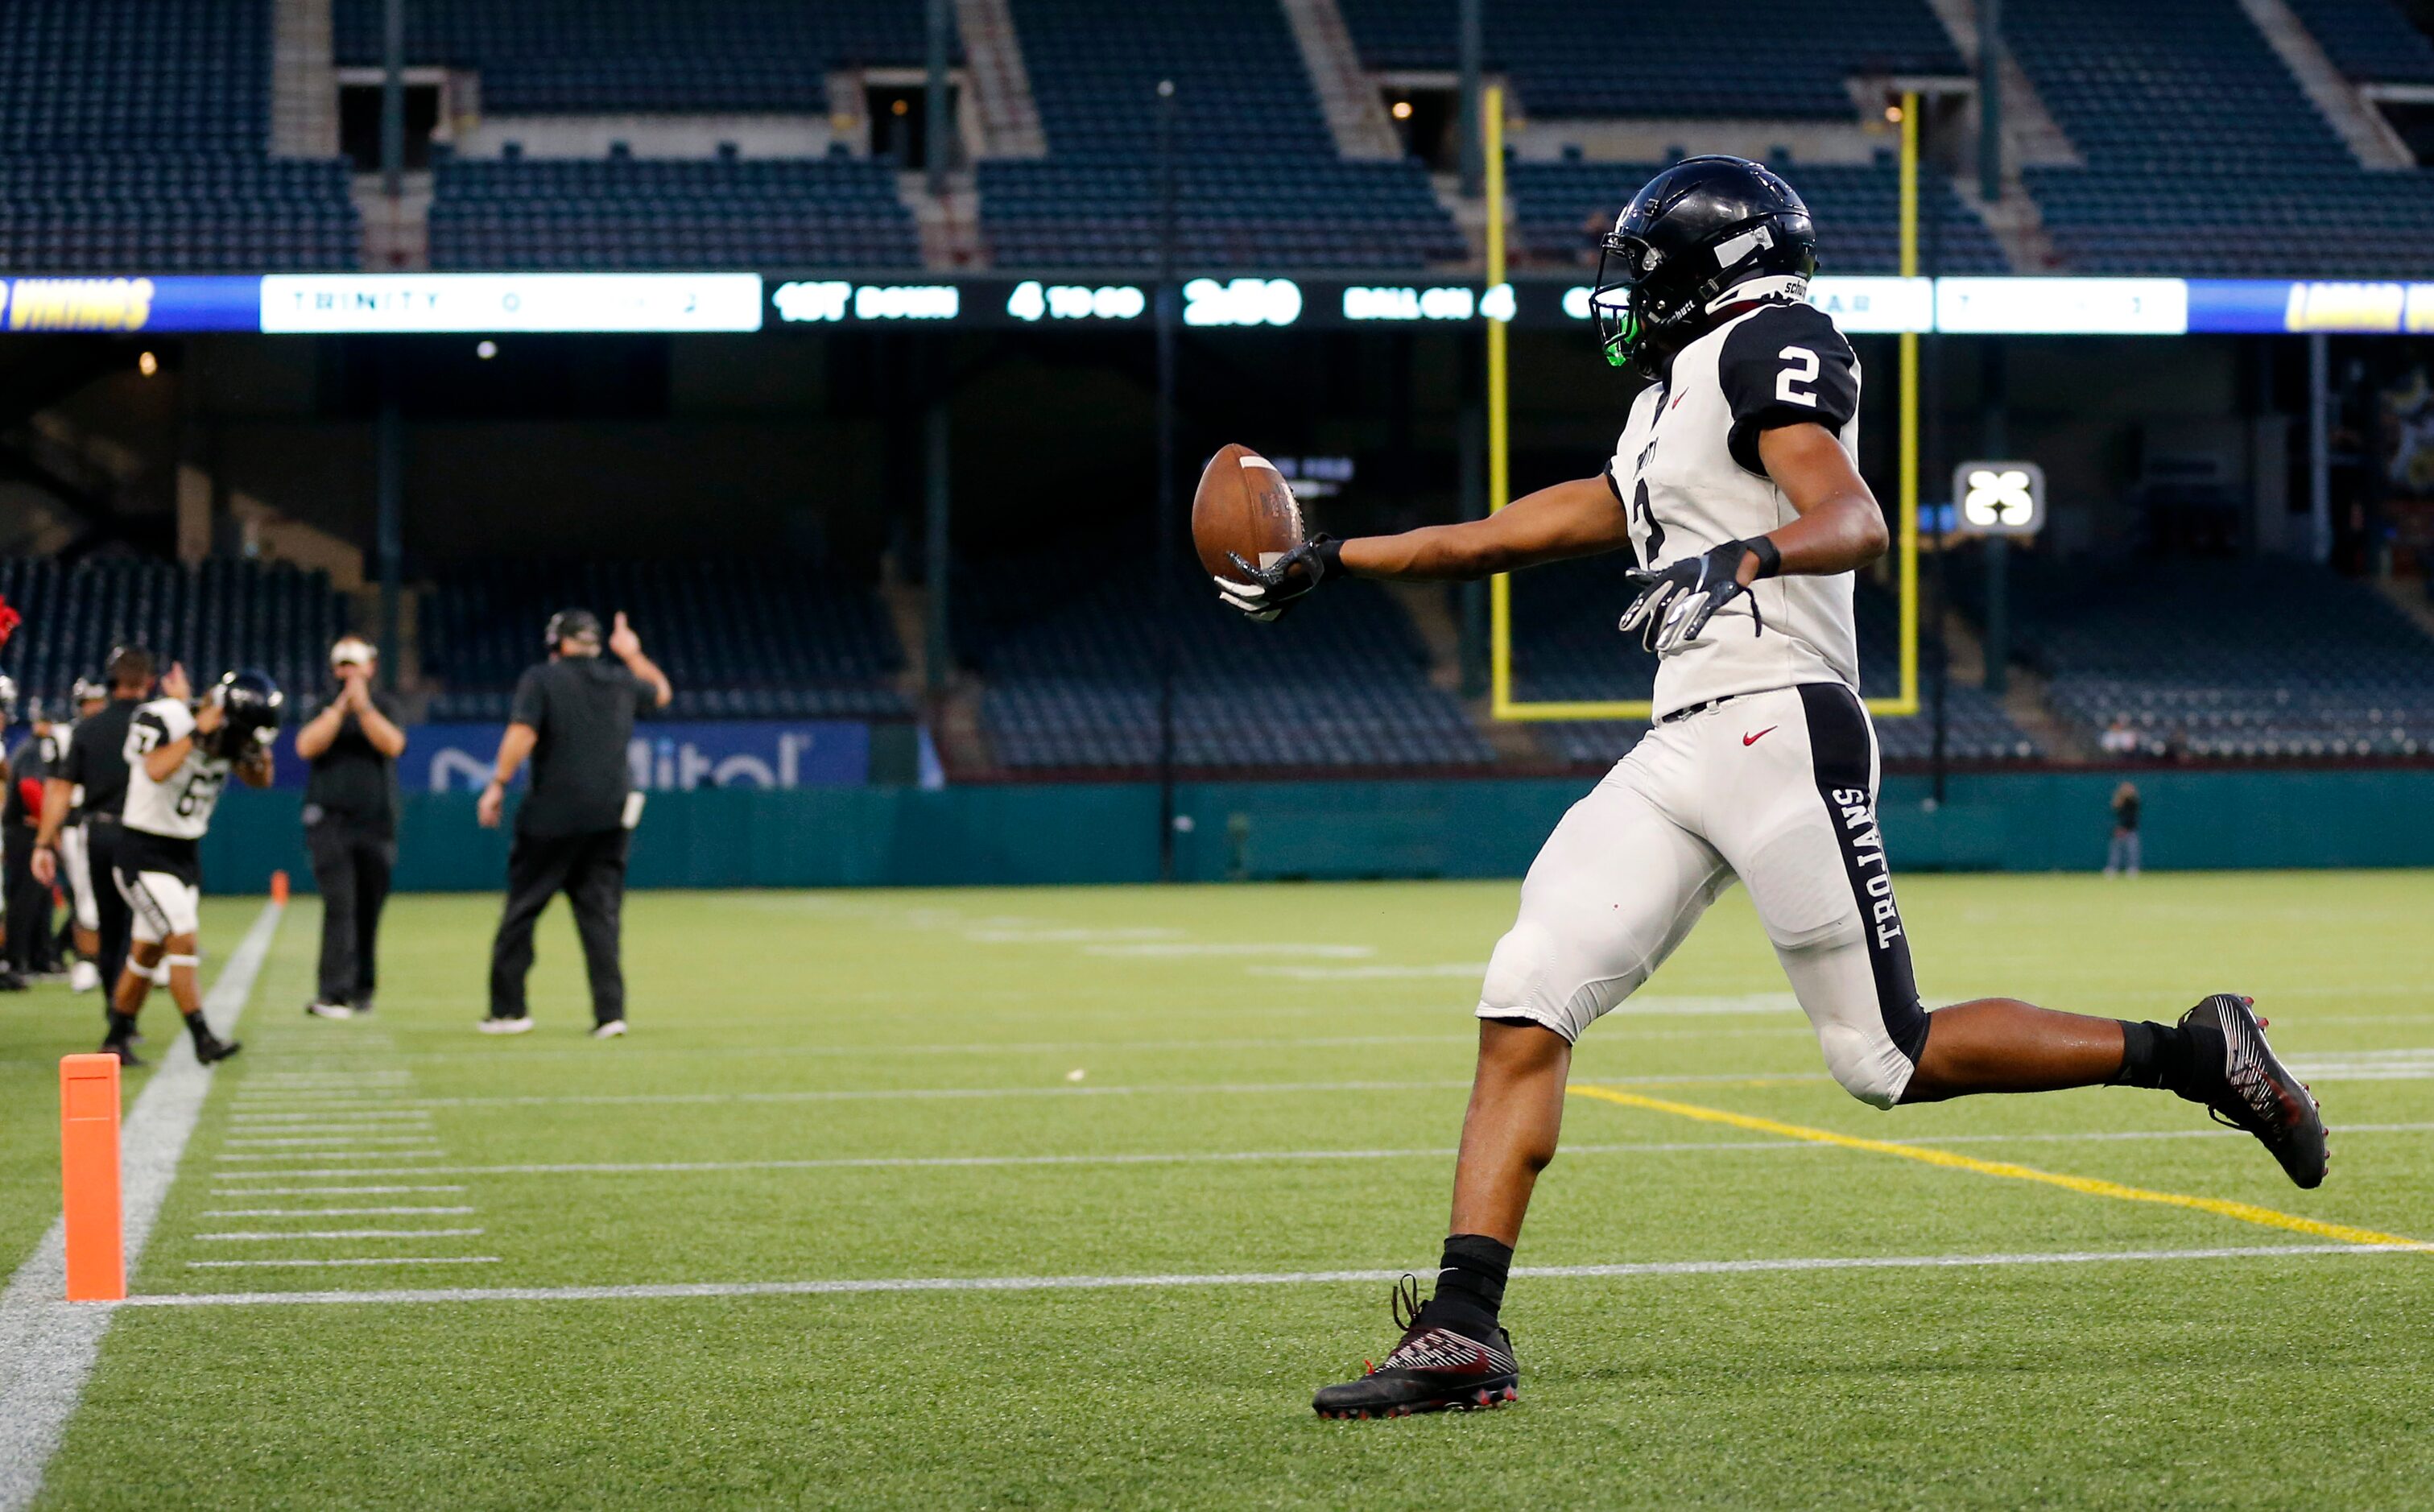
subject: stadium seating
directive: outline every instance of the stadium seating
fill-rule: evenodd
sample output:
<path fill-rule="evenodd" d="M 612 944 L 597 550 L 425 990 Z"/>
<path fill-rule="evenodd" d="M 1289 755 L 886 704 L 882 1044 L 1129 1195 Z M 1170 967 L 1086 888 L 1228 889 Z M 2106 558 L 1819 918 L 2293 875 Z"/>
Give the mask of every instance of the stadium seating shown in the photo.
<path fill-rule="evenodd" d="M 567 267 L 596 270 L 919 266 L 918 237 L 911 215 L 898 198 L 892 172 L 881 162 L 836 157 L 812 160 L 556 160 L 442 161 L 437 169 L 430 220 L 431 258 L 435 268 L 507 270 Z"/>
<path fill-rule="evenodd" d="M 54 558 L 0 558 L 0 593 L 25 619 L 0 659 L 26 696 L 42 697 L 60 709 L 77 677 L 98 677 L 110 647 L 127 640 L 146 644 L 163 662 L 182 661 L 199 683 L 240 665 L 261 667 L 291 690 L 316 690 L 325 679 L 323 659 L 331 643 L 348 627 L 347 604 L 323 573 L 235 558 L 217 558 L 192 568 L 150 560 L 96 559 L 67 567 Z"/>
<path fill-rule="evenodd" d="M 2007 38 L 2050 112 L 2084 156 L 2087 167 L 2034 166 L 2024 175 L 2056 247 L 2074 269 L 2096 273 L 2168 272 L 2199 275 L 2422 275 L 2434 228 L 2434 178 L 2422 171 L 2371 172 L 2361 168 L 2235 0 L 2145 0 L 2133 7 L 2103 0 L 2042 0 L 2005 10 Z"/>
<path fill-rule="evenodd" d="M 2434 44 L 2409 23 L 2391 0 L 2288 0 L 2290 6 L 2335 66 L 2355 82 L 2434 83 Z"/>
<path fill-rule="evenodd" d="M 1175 0 L 1146 7 L 1124 0 L 1016 0 L 1013 8 L 1051 156 L 1040 162 L 984 162 L 980 166 L 983 227 L 998 263 L 1147 266 L 1157 256 L 1158 188 L 1155 168 L 1158 80 L 1176 85 L 1177 215 L 1181 261 L 1192 267 L 1414 266 L 1465 256 L 1465 244 L 1417 163 L 1347 163 L 1339 159 L 1282 12 L 1272 0 Z"/>
<path fill-rule="evenodd" d="M 1654 660 L 1614 628 L 1629 595 L 1613 562 L 1585 561 L 1537 569 L 1517 580 L 1514 591 L 1515 696 L 1525 701 L 1628 700 L 1649 698 L 1654 687 Z M 2035 758 L 2041 750 L 1981 689 L 1955 685 L 1946 689 L 1946 759 L 1957 765 Z M 1891 696 L 1899 691 L 1898 609 L 1893 596 L 1863 580 L 1856 594 L 1863 691 L 1873 696 Z M 1557 758 L 1579 764 L 1608 764 L 1625 754 L 1649 727 L 1634 721 L 1551 721 L 1534 726 L 1540 746 Z M 1877 722 L 1882 754 L 1887 761 L 1918 762 L 1932 756 L 1932 721 L 1919 717 L 1880 717 Z"/>
<path fill-rule="evenodd" d="M 1177 644 L 1176 740 L 1178 764 L 1194 768 L 1440 767 L 1485 765 L 1493 755 L 1454 697 L 1426 681 L 1426 649 L 1393 599 L 1373 583 L 1347 582 L 1296 609 L 1289 635 L 1249 623 L 1216 605 L 1204 577 L 1179 576 L 1174 585 Z M 1156 588 L 1146 573 L 1109 570 L 1081 575 L 1060 561 L 1059 576 L 1095 585 L 1042 614 L 1025 575 L 1002 563 L 957 582 L 961 654 L 986 675 L 982 728 L 999 763 L 1014 769 L 1140 768 L 1156 764 L 1158 744 Z"/>
<path fill-rule="evenodd" d="M 2052 712 L 2081 726 L 2092 740 L 2117 718 L 2126 719 L 2149 753 L 2233 759 L 2413 755 L 2434 746 L 2434 643 L 2373 589 L 2318 567 L 2290 560 L 2189 562 L 2137 570 L 2063 566 L 2039 554 L 2014 554 L 2010 594 L 2014 644 L 2048 679 Z M 1954 571 L 1956 596 L 1970 612 L 1980 612 L 1983 573 Z"/>
<path fill-rule="evenodd" d="M 1509 174 L 1522 245 L 1531 257 L 1547 261 L 1594 265 L 1597 240 L 1612 223 L 1627 197 L 1661 168 L 1661 163 L 1517 163 Z M 1897 165 L 1889 161 L 1869 164 L 1776 164 L 1808 205 L 1819 228 L 1821 271 L 1839 274 L 1883 274 L 1899 272 L 1899 185 Z M 1922 212 L 1922 266 L 1953 274 L 1998 274 L 2010 271 L 1999 247 L 1965 201 L 1939 179 Z"/>
<path fill-rule="evenodd" d="M 1803 0 L 1704 0 L 1694 5 L 1580 4 L 1573 0 L 1500 0 L 1485 8 L 1486 60 L 1510 77 L 1522 112 L 1533 118 L 1628 117 L 1851 118 L 1855 108 L 1844 79 L 1856 74 L 1956 75 L 1966 69 L 1926 0 L 1839 0 L 1827 16 Z M 1456 0 L 1339 0 L 1363 59 L 1371 68 L 1446 69 L 1455 66 Z"/>
<path fill-rule="evenodd" d="M 722 0 L 712 6 L 676 0 L 414 0 L 406 9 L 406 55 L 412 64 L 443 64 L 480 72 L 483 109 L 489 114 L 612 113 L 827 113 L 826 74 L 832 69 L 865 65 L 918 65 L 926 51 L 924 7 L 900 0 Z M 335 52 L 341 65 L 373 65 L 380 61 L 384 0 L 334 0 Z"/>
<path fill-rule="evenodd" d="M 0 270 L 64 273 L 316 270 L 356 266 L 360 237 L 343 162 L 272 161 L 267 155 L 270 87 L 270 7 L 209 0 L 13 0 L 0 16 Z"/>
<path fill-rule="evenodd" d="M 910 709 L 886 680 L 904 662 L 878 596 L 866 585 L 816 576 L 781 564 L 754 561 L 570 563 L 524 561 L 486 563 L 450 570 L 424 599 L 420 633 L 424 672 L 446 685 L 430 709 L 433 719 L 504 720 L 517 677 L 540 657 L 540 607 L 591 607 L 604 618 L 626 611 L 678 690 L 673 714 L 692 718 L 903 717 Z"/>

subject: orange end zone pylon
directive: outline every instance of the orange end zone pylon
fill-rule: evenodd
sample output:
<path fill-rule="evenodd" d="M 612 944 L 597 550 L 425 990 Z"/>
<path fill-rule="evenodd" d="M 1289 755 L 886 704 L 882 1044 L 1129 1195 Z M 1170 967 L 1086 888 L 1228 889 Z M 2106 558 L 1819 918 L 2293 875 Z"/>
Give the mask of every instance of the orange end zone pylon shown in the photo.
<path fill-rule="evenodd" d="M 60 1065 L 61 1124 L 66 1300 L 103 1302 L 126 1297 L 120 1154 L 120 1062 L 115 1055 L 83 1054 L 63 1057 Z"/>
<path fill-rule="evenodd" d="M 283 869 L 273 871 L 270 877 L 269 895 L 272 903 L 286 904 L 290 896 L 290 883 L 288 873 Z"/>

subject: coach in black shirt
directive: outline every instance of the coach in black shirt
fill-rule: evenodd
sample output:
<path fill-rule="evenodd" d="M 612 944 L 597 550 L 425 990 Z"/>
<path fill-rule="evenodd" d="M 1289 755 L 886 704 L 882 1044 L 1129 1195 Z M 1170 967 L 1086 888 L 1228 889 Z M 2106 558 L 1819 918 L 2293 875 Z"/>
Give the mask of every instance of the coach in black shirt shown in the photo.
<path fill-rule="evenodd" d="M 376 983 L 377 933 L 396 857 L 397 760 L 407 745 L 395 699 L 371 688 L 377 659 L 369 642 L 349 635 L 333 644 L 330 666 L 340 690 L 297 731 L 296 752 L 310 765 L 303 814 L 309 852 L 323 907 L 317 993 L 304 1011 L 318 1018 L 345 1019 L 372 1011 Z"/>
<path fill-rule="evenodd" d="M 642 651 L 640 640 L 620 612 L 606 644 L 617 664 L 603 658 L 600 622 L 589 611 L 570 609 L 552 617 L 544 634 L 551 659 L 526 671 L 517 686 L 508 726 L 476 813 L 486 828 L 501 822 L 506 787 L 528 757 L 532 763 L 532 788 L 519 808 L 510 855 L 508 895 L 494 945 L 487 1034 L 516 1034 L 531 1029 L 524 991 L 537 919 L 557 892 L 568 895 L 585 954 L 595 1015 L 594 1038 L 613 1038 L 626 1033 L 619 931 L 628 838 L 636 816 L 626 755 L 636 715 L 666 706 L 673 695 L 667 678 Z"/>
<path fill-rule="evenodd" d="M 153 691 L 155 662 L 151 652 L 135 644 L 113 648 L 105 670 L 111 698 L 99 711 L 77 722 L 61 769 L 47 774 L 43 810 L 34 860 L 35 875 L 47 886 L 56 881 L 59 861 L 55 850 L 77 787 L 83 788 L 86 855 L 95 909 L 105 1014 L 110 1011 L 109 996 L 126 967 L 133 924 L 129 905 L 112 882 L 119 850 L 120 820 L 129 786 L 128 736 L 136 711 Z"/>

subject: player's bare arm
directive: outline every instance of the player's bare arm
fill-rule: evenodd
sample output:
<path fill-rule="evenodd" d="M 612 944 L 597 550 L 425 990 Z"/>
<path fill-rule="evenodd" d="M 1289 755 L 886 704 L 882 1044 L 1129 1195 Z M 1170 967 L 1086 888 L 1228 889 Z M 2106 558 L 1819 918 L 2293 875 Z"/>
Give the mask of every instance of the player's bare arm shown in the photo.
<path fill-rule="evenodd" d="M 219 729 L 225 718 L 225 712 L 216 702 L 207 701 L 196 710 L 193 730 L 188 734 L 162 743 L 146 753 L 143 764 L 147 776 L 156 783 L 168 782 L 195 749 L 198 741 Z"/>
<path fill-rule="evenodd" d="M 673 700 L 672 684 L 661 669 L 643 652 L 639 635 L 629 627 L 626 614 L 620 610 L 613 617 L 612 628 L 607 642 L 607 649 L 621 660 L 631 673 L 654 689 L 656 707 L 663 709 Z"/>
<path fill-rule="evenodd" d="M 58 878 L 58 860 L 55 849 L 72 804 L 73 785 L 64 779 L 54 777 L 44 780 L 43 801 L 33 852 L 29 859 L 32 875 L 46 887 L 56 885 Z"/>
<path fill-rule="evenodd" d="M 538 744 L 539 732 L 531 724 L 510 723 L 504 731 L 494 763 L 493 776 L 484 789 L 477 803 L 477 820 L 484 828 L 496 828 L 502 821 L 506 790 Z"/>

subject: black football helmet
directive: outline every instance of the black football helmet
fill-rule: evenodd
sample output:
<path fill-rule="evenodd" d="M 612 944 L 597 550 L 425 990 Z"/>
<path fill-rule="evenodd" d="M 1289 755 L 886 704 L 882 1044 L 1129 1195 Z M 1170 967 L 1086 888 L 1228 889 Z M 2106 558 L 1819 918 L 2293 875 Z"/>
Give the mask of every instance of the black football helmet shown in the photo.
<path fill-rule="evenodd" d="M 248 668 L 226 673 L 208 696 L 226 713 L 222 724 L 207 739 L 211 755 L 236 762 L 272 742 L 281 727 L 284 699 L 280 684 L 265 671 Z"/>
<path fill-rule="evenodd" d="M 1816 234 L 1805 203 L 1783 179 L 1755 161 L 1718 155 L 1688 158 L 1660 173 L 1634 196 L 1602 243 L 1599 274 L 1590 301 L 1608 362 L 1654 378 L 1666 358 L 1711 327 L 1710 308 L 1728 289 L 1755 278 L 1773 275 L 1810 277 L 1816 266 Z"/>

